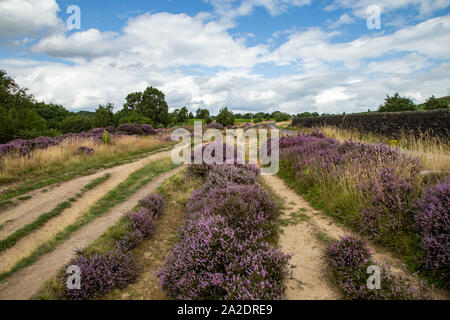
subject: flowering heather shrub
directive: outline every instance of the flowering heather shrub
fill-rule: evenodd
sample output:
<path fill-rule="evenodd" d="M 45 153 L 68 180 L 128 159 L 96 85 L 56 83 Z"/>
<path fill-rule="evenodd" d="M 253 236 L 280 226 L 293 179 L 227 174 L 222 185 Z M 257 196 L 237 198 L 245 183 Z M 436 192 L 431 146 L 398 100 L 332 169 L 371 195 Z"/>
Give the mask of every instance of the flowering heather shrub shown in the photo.
<path fill-rule="evenodd" d="M 224 126 L 221 124 L 217 122 L 212 122 L 214 123 L 209 124 L 207 127 L 211 129 L 215 129 L 222 130 L 224 129 Z"/>
<path fill-rule="evenodd" d="M 422 197 L 415 202 L 413 211 L 415 212 L 415 225 L 419 233 L 421 240 L 421 246 L 423 254 L 423 261 L 427 270 L 431 270 L 433 274 L 439 278 L 445 283 L 447 288 L 450 281 L 450 219 L 449 215 L 450 201 L 450 177 L 447 178 L 433 186 L 431 186 L 424 190 Z"/>
<path fill-rule="evenodd" d="M 58 145 L 59 143 L 57 139 L 49 137 L 41 137 L 33 139 L 27 140 L 17 139 L 5 144 L 0 145 L 0 156 L 5 155 L 10 152 L 16 152 L 18 155 L 23 156 L 28 155 L 32 150 L 37 149 L 45 149 L 51 146 Z"/>
<path fill-rule="evenodd" d="M 250 240 L 238 240 L 235 236 L 235 231 L 229 227 L 225 219 L 216 215 L 206 216 L 202 215 L 188 224 L 181 241 L 171 252 L 167 258 L 165 267 L 157 272 L 161 282 L 161 286 L 177 299 L 282 299 L 281 281 L 286 272 L 287 257 L 270 245 Z"/>
<path fill-rule="evenodd" d="M 163 209 L 165 205 L 165 200 L 162 196 L 155 194 L 150 194 L 145 197 L 139 201 L 139 204 L 154 214 L 152 215 L 158 216 L 159 214 Z"/>
<path fill-rule="evenodd" d="M 123 288 L 129 283 L 135 280 L 139 272 L 138 267 L 134 264 L 130 255 L 118 251 L 101 255 L 81 256 L 75 258 L 69 265 L 77 265 L 81 270 L 81 290 L 74 290 L 66 289 L 66 297 L 71 300 L 86 300 L 106 293 L 115 288 Z M 64 284 L 70 275 L 66 274 L 64 277 Z"/>
<path fill-rule="evenodd" d="M 140 124 L 122 124 L 117 127 L 116 131 L 119 132 L 130 135 L 144 135 L 144 131 Z"/>
<path fill-rule="evenodd" d="M 132 250 L 138 246 L 145 238 L 143 234 L 142 234 L 140 230 L 131 230 L 124 236 L 119 240 L 117 241 L 115 245 L 117 249 L 118 250 L 122 252 L 127 252 Z"/>
<path fill-rule="evenodd" d="M 381 266 L 381 290 L 370 290 L 367 286 L 368 275 L 367 270 L 369 266 L 375 265 L 369 249 L 366 242 L 358 238 L 352 236 L 348 236 L 330 245 L 327 250 L 327 256 L 328 262 L 333 271 L 335 280 L 348 299 L 365 300 L 415 300 L 430 299 L 431 295 L 429 290 L 423 283 L 419 283 L 417 286 L 411 285 L 401 275 L 393 275 L 390 270 L 389 266 Z"/>
<path fill-rule="evenodd" d="M 154 227 L 154 222 L 157 217 L 156 213 L 149 210 L 150 209 L 143 208 L 136 211 L 129 212 L 126 216 L 128 228 L 132 231 L 136 231 L 136 230 L 140 232 L 143 239 L 149 236 L 153 233 Z"/>
<path fill-rule="evenodd" d="M 370 196 L 370 206 L 364 209 L 359 220 L 356 224 L 364 234 L 376 240 L 380 240 L 383 236 L 409 230 L 413 223 L 413 218 L 410 212 L 411 203 L 417 192 L 415 189 L 411 179 L 401 178 L 396 174 L 394 169 L 388 168 L 381 171 L 380 175 L 366 183 L 362 184 L 361 188 L 363 193 Z"/>
<path fill-rule="evenodd" d="M 214 188 L 226 188 L 229 184 L 248 185 L 255 185 L 258 181 L 258 177 L 260 169 L 255 166 L 249 165 L 236 166 L 234 165 L 213 165 L 215 166 L 210 166 L 205 182 L 201 190 L 208 190 Z"/>
<path fill-rule="evenodd" d="M 93 150 L 95 149 L 86 146 L 82 146 L 78 148 L 73 152 L 73 155 L 93 155 L 95 151 Z"/>
<path fill-rule="evenodd" d="M 146 124 L 142 124 L 141 127 L 145 135 L 154 135 L 158 132 L 150 125 Z"/>
<path fill-rule="evenodd" d="M 186 205 L 188 211 L 187 218 L 192 219 L 196 214 L 209 215 L 219 215 L 225 218 L 229 226 L 233 228 L 236 232 L 236 236 L 242 239 L 253 237 L 263 238 L 269 236 L 274 232 L 271 226 L 270 221 L 279 215 L 279 207 L 277 203 L 264 188 L 259 185 L 236 185 L 230 184 L 225 188 L 216 188 L 206 191 L 199 189 L 193 192 Z"/>

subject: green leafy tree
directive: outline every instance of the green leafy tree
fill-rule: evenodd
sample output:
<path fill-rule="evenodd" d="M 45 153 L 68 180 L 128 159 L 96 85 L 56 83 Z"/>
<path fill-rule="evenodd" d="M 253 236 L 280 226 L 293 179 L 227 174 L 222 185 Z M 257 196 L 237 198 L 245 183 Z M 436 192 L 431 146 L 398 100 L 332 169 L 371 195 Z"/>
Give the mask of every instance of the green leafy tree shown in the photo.
<path fill-rule="evenodd" d="M 132 111 L 130 112 L 123 109 L 122 110 L 116 113 L 114 117 L 116 126 L 119 125 L 128 123 L 141 124 L 153 124 L 152 120 L 149 118 L 144 116 L 138 112 L 136 111 Z"/>
<path fill-rule="evenodd" d="M 188 117 L 190 118 L 188 119 L 194 119 L 194 116 L 192 112 L 190 112 Z"/>
<path fill-rule="evenodd" d="M 405 97 L 401 97 L 398 93 L 394 93 L 396 94 L 390 98 L 389 94 L 385 100 L 385 104 L 379 107 L 379 112 L 396 112 L 409 111 L 413 111 L 417 109 L 417 107 L 411 99 Z"/>
<path fill-rule="evenodd" d="M 446 102 L 436 98 L 435 97 L 434 95 L 428 99 L 425 103 L 424 105 L 424 109 L 427 110 L 444 109 L 449 108 L 448 104 Z"/>
<path fill-rule="evenodd" d="M 43 102 L 35 103 L 36 112 L 37 110 L 38 115 L 45 119 L 49 128 L 58 129 L 60 128 L 60 124 L 62 120 L 69 116 L 73 114 L 73 113 L 64 108 L 62 105 L 54 104 L 47 104 Z"/>
<path fill-rule="evenodd" d="M 196 110 L 196 119 L 208 119 L 206 118 L 210 117 L 210 113 L 209 110 L 200 108 Z"/>
<path fill-rule="evenodd" d="M 88 131 L 92 129 L 93 127 L 93 118 L 85 115 L 77 114 L 75 114 L 64 119 L 61 123 L 61 130 L 65 133 L 78 133 L 84 131 Z"/>
<path fill-rule="evenodd" d="M 220 123 L 225 127 L 229 125 L 234 125 L 235 119 L 234 115 L 231 111 L 230 112 L 226 106 L 225 108 L 221 109 L 219 113 L 216 118 L 216 122 Z"/>
<path fill-rule="evenodd" d="M 111 103 L 109 103 L 105 105 L 99 105 L 98 109 L 96 109 L 93 122 L 95 127 L 102 128 L 104 128 L 114 124 L 114 111 L 113 113 L 114 105 Z"/>
<path fill-rule="evenodd" d="M 124 110 L 129 112 L 134 111 L 151 120 L 151 124 L 157 127 L 162 125 L 167 126 L 170 121 L 169 117 L 168 106 L 166 102 L 164 93 L 157 89 L 152 87 L 148 87 L 144 92 L 137 92 L 129 94 L 126 98 L 126 102 L 123 107 Z"/>

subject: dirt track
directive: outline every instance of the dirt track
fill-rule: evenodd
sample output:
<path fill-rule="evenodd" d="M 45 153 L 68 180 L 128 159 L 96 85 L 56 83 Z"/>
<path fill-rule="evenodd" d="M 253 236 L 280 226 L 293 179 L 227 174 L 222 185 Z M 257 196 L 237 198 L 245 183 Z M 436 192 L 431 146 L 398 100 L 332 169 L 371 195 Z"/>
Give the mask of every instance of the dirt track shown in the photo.
<path fill-rule="evenodd" d="M 135 207 L 143 196 L 154 191 L 166 180 L 183 169 L 183 166 L 159 176 L 142 188 L 126 201 L 120 204 L 103 216 L 95 220 L 79 230 L 75 232 L 65 241 L 53 251 L 40 257 L 38 261 L 31 265 L 15 273 L 0 284 L 0 299 L 20 300 L 31 299 L 38 291 L 44 282 L 52 278 L 57 271 L 69 262 L 74 256 L 75 249 L 82 249 L 86 247 L 105 232 L 110 227 L 116 223 L 125 212 L 129 211 Z"/>

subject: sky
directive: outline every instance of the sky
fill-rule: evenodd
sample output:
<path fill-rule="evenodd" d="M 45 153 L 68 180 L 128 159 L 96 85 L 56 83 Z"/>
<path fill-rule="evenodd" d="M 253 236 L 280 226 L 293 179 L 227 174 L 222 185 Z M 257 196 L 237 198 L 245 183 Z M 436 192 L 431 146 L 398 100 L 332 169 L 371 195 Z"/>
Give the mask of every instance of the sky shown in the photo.
<path fill-rule="evenodd" d="M 127 94 L 153 86 L 164 92 L 171 110 L 186 105 L 192 112 L 199 108 L 208 108 L 214 113 L 226 106 L 237 112 L 272 112 L 278 110 L 292 114 L 304 112 L 347 113 L 376 110 L 388 94 L 400 93 L 420 104 L 433 94 L 437 97 L 450 95 L 450 0 L 155 0 L 103 1 L 99 0 L 0 0 L 0 67 L 40 101 L 61 104 L 72 111 L 95 110 L 99 104 L 114 103 L 116 111 L 121 109 Z"/>

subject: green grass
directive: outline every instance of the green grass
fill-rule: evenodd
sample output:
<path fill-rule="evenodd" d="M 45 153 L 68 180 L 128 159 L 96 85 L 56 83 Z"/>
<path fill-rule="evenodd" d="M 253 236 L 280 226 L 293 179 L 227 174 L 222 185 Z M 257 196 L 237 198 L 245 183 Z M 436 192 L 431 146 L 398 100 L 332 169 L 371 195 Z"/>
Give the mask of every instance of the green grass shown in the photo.
<path fill-rule="evenodd" d="M 165 172 L 172 170 L 178 166 L 173 163 L 170 158 L 153 162 L 132 173 L 127 179 L 99 200 L 82 216 L 74 223 L 68 226 L 63 230 L 58 233 L 49 240 L 42 244 L 27 256 L 16 263 L 11 269 L 0 274 L 0 282 L 19 270 L 28 266 L 35 262 L 41 256 L 52 251 L 65 240 L 74 232 L 90 222 L 100 217 L 106 213 L 111 209 L 128 198 L 159 175 Z"/>
<path fill-rule="evenodd" d="M 57 170 L 50 174 L 42 176 L 27 177 L 26 181 L 20 183 L 7 189 L 0 193 L 0 208 L 9 204 L 11 204 L 11 199 L 22 195 L 33 190 L 39 189 L 47 186 L 71 180 L 79 176 L 84 176 L 92 174 L 101 169 L 105 169 L 132 162 L 145 157 L 165 150 L 173 146 L 174 143 L 158 146 L 144 153 L 133 152 L 126 155 L 120 159 L 114 159 L 116 160 L 100 163 L 89 159 L 91 158 L 86 158 L 86 160 L 75 167 L 72 167 L 70 172 L 64 171 L 67 169 Z"/>
<path fill-rule="evenodd" d="M 18 241 L 26 236 L 32 232 L 38 229 L 44 225 L 50 220 L 55 217 L 59 216 L 64 210 L 72 206 L 77 200 L 76 198 L 71 198 L 66 201 L 60 203 L 52 210 L 39 216 L 36 220 L 20 229 L 16 231 L 3 240 L 0 241 L 0 253 L 14 246 Z M 105 181 L 110 178 L 110 174 L 108 173 L 94 180 L 85 186 L 84 186 L 80 193 L 83 194 L 88 191 L 91 190 Z"/>
<path fill-rule="evenodd" d="M 318 239 L 323 242 L 324 242 L 328 245 L 329 245 L 336 241 L 336 239 L 334 239 L 327 235 L 326 233 L 321 232 L 317 234 Z"/>

